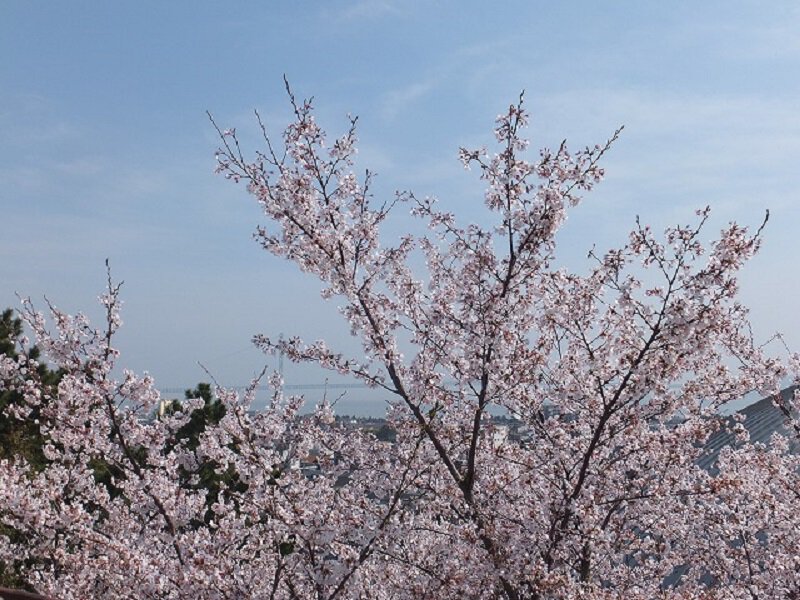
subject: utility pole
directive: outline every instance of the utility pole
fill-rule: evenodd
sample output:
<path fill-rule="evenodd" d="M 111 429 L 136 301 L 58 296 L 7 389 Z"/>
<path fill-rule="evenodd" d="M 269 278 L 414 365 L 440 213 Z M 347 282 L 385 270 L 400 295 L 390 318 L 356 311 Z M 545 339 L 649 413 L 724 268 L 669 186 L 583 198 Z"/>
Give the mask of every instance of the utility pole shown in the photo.
<path fill-rule="evenodd" d="M 282 346 L 284 338 L 283 332 L 279 336 L 279 345 L 280 347 L 278 355 L 278 372 L 282 380 L 283 378 L 284 352 Z"/>

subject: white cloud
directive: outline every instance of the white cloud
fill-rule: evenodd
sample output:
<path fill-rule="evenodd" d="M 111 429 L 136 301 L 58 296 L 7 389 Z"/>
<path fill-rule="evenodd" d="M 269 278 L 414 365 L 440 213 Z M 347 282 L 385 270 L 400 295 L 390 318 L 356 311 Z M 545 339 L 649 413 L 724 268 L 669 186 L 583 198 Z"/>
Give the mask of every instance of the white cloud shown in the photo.
<path fill-rule="evenodd" d="M 390 91 L 384 95 L 381 105 L 381 115 L 388 120 L 392 120 L 400 113 L 410 107 L 433 90 L 434 86 L 432 82 L 428 81 L 420 81 Z"/>
<path fill-rule="evenodd" d="M 721 190 L 729 188 L 732 181 L 753 182 L 757 178 L 764 184 L 797 189 L 800 182 L 794 164 L 800 149 L 800 118 L 793 103 L 787 99 L 734 93 L 714 94 L 659 93 L 628 88 L 615 90 L 599 89 L 581 89 L 563 93 L 538 95 L 528 102 L 535 121 L 568 123 L 569 136 L 581 135 L 580 143 L 599 141 L 618 124 L 624 124 L 626 128 L 622 138 L 608 158 L 615 163 L 616 175 L 632 181 L 693 187 L 704 189 L 716 186 Z"/>
<path fill-rule="evenodd" d="M 395 3 L 388 0 L 358 0 L 337 14 L 340 21 L 357 21 L 377 19 L 390 15 L 395 15 L 400 14 L 400 10 Z"/>

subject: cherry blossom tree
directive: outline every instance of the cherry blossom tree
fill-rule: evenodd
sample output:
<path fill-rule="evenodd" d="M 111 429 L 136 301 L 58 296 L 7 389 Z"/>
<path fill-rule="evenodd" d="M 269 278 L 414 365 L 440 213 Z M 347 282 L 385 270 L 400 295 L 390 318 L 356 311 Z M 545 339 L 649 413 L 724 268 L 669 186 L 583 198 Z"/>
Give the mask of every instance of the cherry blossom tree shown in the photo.
<path fill-rule="evenodd" d="M 672 227 L 660 238 L 638 221 L 623 247 L 592 253 L 586 275 L 557 268 L 555 237 L 570 210 L 604 175 L 598 163 L 613 142 L 570 152 L 565 143 L 528 160 L 522 130 L 529 120 L 521 98 L 496 120 L 497 151 L 461 149 L 459 158 L 484 181 L 492 225 L 464 225 L 430 199 L 403 192 L 383 204 L 372 197 L 372 174 L 355 175 L 356 119 L 342 136 L 331 141 L 315 121 L 312 105 L 289 94 L 295 117 L 278 143 L 259 119 L 266 146 L 247 159 L 234 130 L 219 130 L 218 172 L 245 184 L 268 220 L 255 237 L 265 249 L 317 277 L 362 345 L 359 356 L 346 356 L 318 340 L 254 338 L 260 348 L 351 376 L 381 391 L 391 400 L 386 419 L 398 435 L 392 443 L 338 425 L 325 398 L 308 417 L 298 414 L 305 399 L 284 395 L 278 374 L 268 376 L 272 392 L 265 411 L 251 412 L 257 381 L 246 393 L 217 389 L 224 415 L 190 443 L 179 435 L 201 400 L 154 419 L 159 396 L 150 377 L 116 373 L 120 287 L 109 278 L 105 325 L 99 329 L 50 305 L 50 322 L 26 300 L 22 313 L 45 356 L 64 373 L 55 395 L 36 378 L 37 363 L 21 351 L 0 361 L 0 379 L 38 415 L 48 466 L 33 472 L 23 458 L 0 462 L 0 522 L 21 535 L 0 538 L 0 560 L 17 565 L 32 588 L 58 598 L 465 598 L 773 598 L 799 595 L 798 466 L 785 437 L 767 446 L 749 443 L 743 424 L 718 417 L 720 409 L 750 392 L 773 393 L 793 369 L 770 357 L 752 340 L 745 307 L 737 301 L 737 273 L 760 246 L 761 233 L 731 223 L 707 249 L 701 240 L 710 209 L 699 210 L 692 225 Z M 388 243 L 379 230 L 392 209 L 405 206 L 430 230 Z M 709 469 L 698 464 L 710 435 L 728 426 L 740 439 Z M 493 416 L 499 410 L 517 420 L 524 437 L 503 436 Z M 212 495 L 197 474 L 211 465 L 221 483 Z M 795 409 L 787 399 L 782 404 L 790 421 Z M 426 271 L 411 268 L 424 255 Z"/>

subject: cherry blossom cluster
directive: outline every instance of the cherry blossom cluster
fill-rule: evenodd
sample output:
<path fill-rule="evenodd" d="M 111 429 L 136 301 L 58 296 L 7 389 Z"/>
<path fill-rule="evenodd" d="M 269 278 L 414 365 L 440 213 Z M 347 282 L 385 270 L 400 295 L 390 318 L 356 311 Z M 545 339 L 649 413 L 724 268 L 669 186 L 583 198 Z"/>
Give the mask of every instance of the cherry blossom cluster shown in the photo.
<path fill-rule="evenodd" d="M 792 357 L 787 367 L 752 340 L 747 309 L 738 302 L 738 272 L 759 247 L 762 234 L 731 223 L 710 246 L 701 243 L 710 210 L 699 210 L 692 224 L 670 228 L 661 237 L 638 221 L 624 246 L 591 255 L 587 274 L 556 267 L 556 235 L 570 211 L 604 175 L 598 163 L 614 141 L 572 152 L 563 144 L 528 160 L 522 130 L 529 120 L 521 98 L 496 120 L 497 151 L 460 149 L 462 163 L 479 171 L 491 225 L 462 225 L 432 199 L 406 193 L 380 204 L 372 197 L 370 173 L 355 175 L 356 119 L 342 136 L 330 142 L 308 103 L 289 94 L 295 117 L 278 142 L 261 123 L 266 147 L 248 160 L 234 131 L 219 129 L 218 172 L 245 184 L 267 217 L 255 238 L 265 249 L 318 277 L 361 343 L 361 355 L 345 356 L 321 341 L 254 339 L 265 350 L 346 374 L 382 391 L 389 402 L 387 420 L 397 437 L 390 443 L 337 423 L 325 399 L 307 416 L 299 415 L 305 399 L 283 395 L 281 377 L 270 376 L 272 393 L 265 411 L 250 411 L 256 387 L 243 394 L 217 389 L 226 414 L 193 445 L 179 435 L 196 403 L 154 418 L 159 396 L 150 377 L 117 372 L 113 338 L 119 326 L 119 287 L 109 283 L 103 329 L 51 307 L 49 320 L 26 302 L 22 312 L 37 342 L 64 374 L 56 390 L 38 383 L 26 361 L 0 360 L 0 382 L 39 410 L 49 464 L 37 472 L 21 459 L 0 463 L 0 522 L 18 535 L 0 537 L 0 561 L 19 567 L 33 588 L 58 598 L 461 599 L 800 598 L 800 465 L 794 453 L 796 402 L 781 397 L 778 403 L 790 426 L 768 444 L 750 443 L 745 422 L 719 417 L 720 410 L 749 393 L 775 394 L 786 377 L 800 371 L 800 359 Z M 381 225 L 395 206 L 406 206 L 430 229 L 427 235 L 407 235 L 391 245 L 380 234 Z M 702 460 L 710 436 L 729 428 L 737 440 L 708 467 Z M 218 495 L 202 486 L 196 473 L 205 464 L 224 477 Z M 513 416 L 522 435 L 507 436 L 492 414 Z M 425 259 L 425 273 L 411 267 L 418 251 Z"/>

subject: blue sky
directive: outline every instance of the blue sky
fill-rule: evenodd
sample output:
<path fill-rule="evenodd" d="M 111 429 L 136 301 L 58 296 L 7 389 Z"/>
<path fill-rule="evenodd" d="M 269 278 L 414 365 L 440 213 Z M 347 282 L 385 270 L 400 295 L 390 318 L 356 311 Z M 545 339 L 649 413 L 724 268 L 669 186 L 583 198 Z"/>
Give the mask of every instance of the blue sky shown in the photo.
<path fill-rule="evenodd" d="M 105 2 L 42 3 L 9 1 L 0 4 L 0 153 L 0 306 L 17 305 L 16 292 L 40 300 L 44 294 L 63 309 L 97 315 L 95 298 L 104 286 L 104 260 L 109 257 L 115 276 L 124 280 L 125 326 L 118 341 L 125 366 L 152 373 L 162 387 L 184 387 L 206 378 L 199 361 L 225 385 L 245 384 L 266 360 L 248 342 L 254 333 L 325 337 L 346 350 L 356 349 L 334 308 L 319 300 L 317 283 L 258 249 L 250 234 L 262 220 L 254 202 L 239 188 L 213 174 L 216 139 L 204 113 L 209 109 L 222 126 L 234 126 L 255 144 L 254 108 L 258 108 L 274 132 L 281 132 L 289 117 L 281 78 L 285 72 L 299 96 L 315 95 L 319 121 L 332 134 L 342 130 L 347 112 L 360 115 L 360 167 L 378 171 L 379 195 L 403 188 L 437 196 L 467 221 L 482 218 L 480 181 L 457 164 L 457 147 L 490 144 L 492 120 L 524 89 L 533 120 L 529 133 L 534 148 L 568 139 L 574 147 L 603 141 L 622 123 L 627 129 L 605 162 L 608 178 L 572 215 L 561 237 L 563 263 L 581 269 L 587 248 L 621 244 L 636 215 L 657 228 L 690 220 L 694 209 L 710 203 L 715 211 L 708 237 L 730 220 L 757 225 L 768 207 L 772 213 L 764 248 L 743 276 L 742 297 L 751 307 L 756 336 L 765 339 L 780 328 L 795 349 L 800 349 L 796 239 L 800 217 L 800 10 L 794 2 L 396 2 L 379 0 L 317 3 Z M 320 382 L 325 375 L 286 366 L 286 383 Z M 400 214 L 386 233 L 398 235 L 410 222 Z"/>

